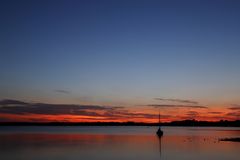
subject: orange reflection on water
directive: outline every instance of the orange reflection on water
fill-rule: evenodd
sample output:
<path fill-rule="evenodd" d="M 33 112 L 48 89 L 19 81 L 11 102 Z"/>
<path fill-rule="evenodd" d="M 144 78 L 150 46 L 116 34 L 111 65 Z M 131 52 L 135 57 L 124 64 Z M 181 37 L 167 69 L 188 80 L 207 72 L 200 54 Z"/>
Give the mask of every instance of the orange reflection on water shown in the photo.
<path fill-rule="evenodd" d="M 239 134 L 239 130 L 235 131 L 231 130 L 221 131 L 216 130 L 212 131 L 203 131 L 199 130 L 192 134 L 185 132 L 187 134 L 182 134 L 181 132 L 171 135 L 164 135 L 160 140 L 154 133 L 151 135 L 120 135 L 98 134 L 82 134 L 72 133 L 68 134 L 64 133 L 60 134 L 52 133 L 54 134 L 44 133 L 24 133 L 4 134 L 0 134 L 0 150 L 1 156 L 14 156 L 6 153 L 16 153 L 16 155 L 24 153 L 29 153 L 25 155 L 31 155 L 31 159 L 35 157 L 45 158 L 41 155 L 46 155 L 53 159 L 57 159 L 56 157 L 69 157 L 74 156 L 73 159 L 79 158 L 88 159 L 125 159 L 130 159 L 134 158 L 143 159 L 155 159 L 161 157 L 165 159 L 205 159 L 209 157 L 212 159 L 221 159 L 221 157 L 226 157 L 230 159 L 234 159 L 239 158 L 238 154 L 240 150 L 240 143 L 220 142 L 217 138 L 229 135 L 234 135 Z M 27 160 L 29 157 L 25 157 Z"/>

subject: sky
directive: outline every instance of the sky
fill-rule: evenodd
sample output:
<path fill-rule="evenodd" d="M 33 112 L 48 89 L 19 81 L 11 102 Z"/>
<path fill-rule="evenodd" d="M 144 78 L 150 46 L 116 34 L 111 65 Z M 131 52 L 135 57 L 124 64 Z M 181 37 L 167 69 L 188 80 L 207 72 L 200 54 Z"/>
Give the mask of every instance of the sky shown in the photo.
<path fill-rule="evenodd" d="M 0 5 L 0 75 L 0 121 L 71 121 L 75 122 L 90 121 L 118 121 L 157 122 L 159 110 L 162 116 L 162 121 L 167 121 L 189 119 L 216 121 L 221 119 L 234 120 L 239 119 L 240 115 L 240 29 L 240 1 L 234 0 L 107 0 L 1 0 Z"/>

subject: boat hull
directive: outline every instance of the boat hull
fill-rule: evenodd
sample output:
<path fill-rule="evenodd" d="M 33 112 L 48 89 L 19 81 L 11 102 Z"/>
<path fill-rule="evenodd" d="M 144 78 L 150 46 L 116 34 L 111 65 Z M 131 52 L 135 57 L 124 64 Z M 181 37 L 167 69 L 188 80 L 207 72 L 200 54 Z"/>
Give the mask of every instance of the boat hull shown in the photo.
<path fill-rule="evenodd" d="M 163 131 L 159 128 L 157 132 L 155 133 L 159 136 L 163 136 Z"/>

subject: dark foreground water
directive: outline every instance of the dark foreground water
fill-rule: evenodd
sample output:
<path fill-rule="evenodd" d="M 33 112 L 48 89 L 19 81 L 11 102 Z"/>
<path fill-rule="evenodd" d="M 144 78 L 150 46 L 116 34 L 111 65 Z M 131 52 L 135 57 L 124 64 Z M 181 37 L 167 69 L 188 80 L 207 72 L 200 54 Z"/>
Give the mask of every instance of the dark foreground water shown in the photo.
<path fill-rule="evenodd" d="M 164 135 L 160 140 L 155 134 L 157 127 L 81 127 L 0 127 L 0 159 L 3 160 L 155 160 L 159 159 L 166 160 L 202 160 L 206 159 L 217 160 L 240 160 L 240 142 L 228 142 L 218 141 L 219 138 L 232 137 L 240 137 L 240 128 L 200 127 L 163 127 Z"/>

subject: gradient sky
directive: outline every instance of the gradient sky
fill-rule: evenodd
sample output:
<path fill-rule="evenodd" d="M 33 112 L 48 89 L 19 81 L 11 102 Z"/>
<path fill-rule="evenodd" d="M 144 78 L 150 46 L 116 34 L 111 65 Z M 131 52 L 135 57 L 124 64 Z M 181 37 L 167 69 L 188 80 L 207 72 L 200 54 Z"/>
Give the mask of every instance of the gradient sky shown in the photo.
<path fill-rule="evenodd" d="M 156 121 L 159 107 L 165 121 L 192 118 L 203 120 L 236 119 L 240 117 L 240 5 L 239 0 L 168 0 L 164 1 L 158 0 L 58 0 L 0 0 L 0 17 L 1 21 L 0 30 L 0 121 L 17 120 L 30 120 L 34 121 L 61 119 L 68 118 L 72 121 L 100 120 L 131 121 Z M 83 112 L 71 115 L 71 105 L 83 106 L 120 107 L 115 109 L 109 115 L 109 109 L 105 111 L 94 110 L 95 115 Z M 48 107 L 37 106 L 38 111 L 33 111 L 32 107 L 36 107 L 38 102 L 54 108 L 50 115 Z M 29 104 L 24 106 L 10 102 L 5 100 L 17 100 Z M 64 107 L 65 114 L 60 112 L 57 105 L 67 104 L 70 106 Z M 82 116 L 87 116 L 87 119 L 82 119 Z M 30 119 L 35 116 L 39 119 Z"/>

